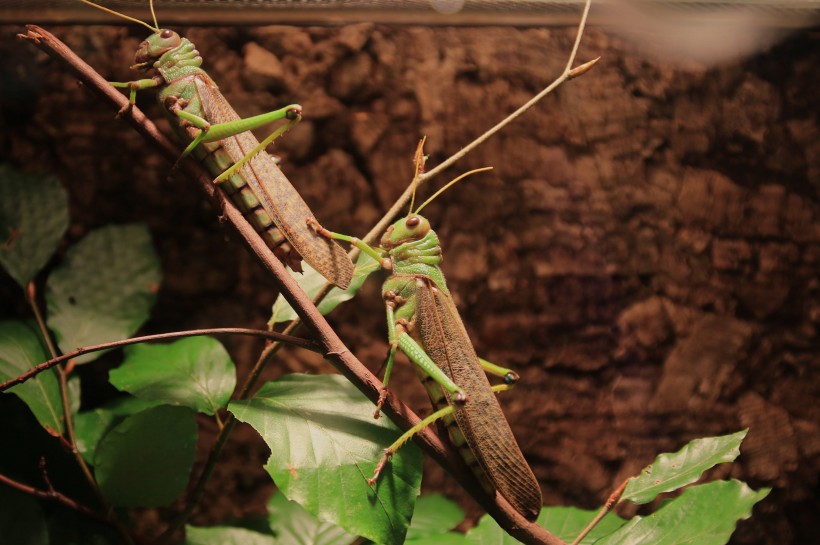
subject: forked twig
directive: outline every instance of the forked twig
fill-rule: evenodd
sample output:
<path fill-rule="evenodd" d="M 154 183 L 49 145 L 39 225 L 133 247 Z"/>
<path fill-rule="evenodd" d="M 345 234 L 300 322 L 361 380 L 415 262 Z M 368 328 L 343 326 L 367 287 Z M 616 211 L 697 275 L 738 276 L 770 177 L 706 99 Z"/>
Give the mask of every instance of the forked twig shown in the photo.
<path fill-rule="evenodd" d="M 516 110 L 444 161 L 428 171 L 418 174 L 418 185 L 426 182 L 447 169 L 522 115 L 566 81 L 580 76 L 587 72 L 596 64 L 600 57 L 594 59 L 574 68 L 573 66 L 586 24 L 592 0 L 586 0 L 577 32 L 573 47 L 563 72 L 545 88 Z M 405 206 L 412 196 L 412 182 L 386 214 L 368 233 L 362 240 L 370 245 L 382 233 Z"/>
<path fill-rule="evenodd" d="M 47 484 L 48 488 L 44 490 L 22 483 L 0 473 L 0 483 L 4 484 L 12 488 L 37 498 L 58 502 L 87 517 L 109 524 L 111 523 L 106 517 L 96 512 L 90 508 L 55 490 L 48 482 Z"/>
<path fill-rule="evenodd" d="M 120 535 L 127 545 L 133 545 L 133 541 L 130 536 L 125 527 L 114 518 L 103 515 L 67 496 L 56 490 L 49 479 L 45 464 L 45 458 L 40 458 L 40 467 L 42 476 L 47 488 L 44 490 L 25 484 L 0 473 L 0 483 L 33 497 L 61 504 L 84 516 L 108 525 L 115 529 Z"/>

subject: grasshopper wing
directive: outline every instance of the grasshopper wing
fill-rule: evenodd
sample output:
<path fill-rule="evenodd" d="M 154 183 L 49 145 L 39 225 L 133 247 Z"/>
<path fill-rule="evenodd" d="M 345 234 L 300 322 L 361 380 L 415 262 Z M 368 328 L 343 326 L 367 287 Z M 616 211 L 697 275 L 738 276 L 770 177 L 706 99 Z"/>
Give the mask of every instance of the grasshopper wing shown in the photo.
<path fill-rule="evenodd" d="M 255 195 L 264 211 L 305 261 L 331 282 L 344 289 L 349 286 L 353 273 L 354 265 L 340 245 L 317 233 L 307 222 L 314 216 L 300 195 L 267 153 L 263 150 L 241 168 L 239 174 Z M 199 77 L 195 83 L 206 119 L 213 124 L 228 122 L 240 119 L 210 79 Z M 221 145 L 234 162 L 241 160 L 260 143 L 250 131 L 220 140 Z"/>
<path fill-rule="evenodd" d="M 416 284 L 419 304 L 416 314 L 416 324 L 418 335 L 426 352 L 451 379 L 467 393 L 468 401 L 462 405 L 455 405 L 454 418 L 467 443 L 488 479 L 513 507 L 529 520 L 534 520 L 540 512 L 542 501 L 540 486 L 520 450 L 470 341 L 456 308 L 449 294 L 435 286 L 430 278 Z"/>

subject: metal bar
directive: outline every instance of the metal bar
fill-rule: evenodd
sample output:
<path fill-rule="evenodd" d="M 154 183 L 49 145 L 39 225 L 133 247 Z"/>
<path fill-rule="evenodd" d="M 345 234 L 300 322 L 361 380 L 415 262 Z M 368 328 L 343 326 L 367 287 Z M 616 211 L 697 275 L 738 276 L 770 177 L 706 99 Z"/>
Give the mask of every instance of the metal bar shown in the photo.
<path fill-rule="evenodd" d="M 359 22 L 373 22 L 391 24 L 445 25 L 548 26 L 575 24 L 583 4 L 581 0 L 253 0 L 155 0 L 156 8 L 164 25 L 212 25 L 309 24 L 332 25 Z M 707 20 L 717 23 L 741 16 L 760 25 L 787 28 L 820 24 L 820 0 L 620 0 L 604 0 L 596 4 L 593 22 L 602 25 L 623 6 L 651 13 L 659 10 L 687 20 Z M 0 5 L 0 23 L 111 24 L 111 18 L 74 0 L 1 0 Z M 102 2 L 107 6 L 132 16 L 144 18 L 148 13 L 146 0 L 108 0 Z"/>

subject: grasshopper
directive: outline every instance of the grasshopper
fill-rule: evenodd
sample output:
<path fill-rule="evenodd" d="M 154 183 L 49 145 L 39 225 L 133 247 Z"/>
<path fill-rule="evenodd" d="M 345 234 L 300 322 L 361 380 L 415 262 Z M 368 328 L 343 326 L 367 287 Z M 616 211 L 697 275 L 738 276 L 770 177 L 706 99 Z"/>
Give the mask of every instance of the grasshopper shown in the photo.
<path fill-rule="evenodd" d="M 216 178 L 215 182 L 227 193 L 249 221 L 263 237 L 276 256 L 300 273 L 302 258 L 327 279 L 343 289 L 348 287 L 354 268 L 350 259 L 339 245 L 318 234 L 308 225 L 316 220 L 307 205 L 264 148 L 301 119 L 301 106 L 294 105 L 242 120 L 225 99 L 214 82 L 201 67 L 202 59 L 193 43 L 173 31 L 159 28 L 153 8 L 153 0 L 150 4 L 154 26 L 86 0 L 79 0 L 86 4 L 145 26 L 154 32 L 138 47 L 133 68 L 150 77 L 128 82 L 110 82 L 114 87 L 130 89 L 129 106 L 134 105 L 138 91 L 152 88 L 159 89 L 158 100 L 177 133 L 188 144 L 181 157 L 191 154 L 202 162 Z M 289 121 L 260 143 L 249 130 L 283 119 Z"/>
<path fill-rule="evenodd" d="M 349 242 L 378 261 L 390 274 L 382 288 L 382 295 L 385 302 L 390 349 L 385 367 L 383 386 L 377 406 L 376 419 L 387 395 L 387 385 L 397 349 L 401 349 L 413 363 L 435 407 L 439 410 L 406 433 L 388 449 L 369 482 L 373 485 L 392 453 L 421 428 L 443 417 L 451 439 L 487 490 L 497 490 L 520 513 L 530 521 L 538 517 L 542 502 L 540 487 L 518 446 L 494 394 L 519 380 L 517 373 L 478 358 L 448 289 L 441 269 L 442 253 L 438 237 L 427 219 L 417 213 L 443 191 L 469 174 L 490 169 L 478 169 L 453 180 L 414 211 L 395 222 L 384 232 L 377 250 L 355 237 L 329 231 L 314 223 L 317 232 L 329 238 Z M 505 385 L 491 387 L 485 372 L 504 378 Z M 416 180 L 423 156 L 420 145 L 416 157 Z"/>

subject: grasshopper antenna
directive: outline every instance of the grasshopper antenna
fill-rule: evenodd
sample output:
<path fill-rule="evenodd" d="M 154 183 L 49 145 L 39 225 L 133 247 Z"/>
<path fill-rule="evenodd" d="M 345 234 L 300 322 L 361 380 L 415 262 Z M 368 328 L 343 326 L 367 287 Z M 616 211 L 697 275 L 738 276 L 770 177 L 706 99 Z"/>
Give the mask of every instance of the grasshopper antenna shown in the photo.
<path fill-rule="evenodd" d="M 156 29 L 160 29 L 158 22 L 155 11 L 153 0 L 149 0 L 149 4 L 150 10 L 154 24 Z"/>
<path fill-rule="evenodd" d="M 494 168 L 490 166 L 491 167 L 484 167 L 472 170 L 464 173 L 449 182 L 430 197 L 415 210 L 415 213 L 418 213 L 426 206 L 445 191 L 460 181 L 474 174 L 491 170 Z"/>
<path fill-rule="evenodd" d="M 154 16 L 154 22 L 156 26 L 152 26 L 144 21 L 134 18 L 105 7 L 99 4 L 97 4 L 89 0 L 78 0 L 85 4 L 118 17 L 143 25 L 152 31 L 156 33 L 160 30 L 154 13 L 153 0 L 150 3 L 152 15 Z"/>
<path fill-rule="evenodd" d="M 414 155 L 414 160 L 415 170 L 414 177 L 412 182 L 413 188 L 410 204 L 408 212 L 408 216 L 412 214 L 416 191 L 418 184 L 419 175 L 423 173 L 427 157 L 424 155 L 423 148 L 424 144 L 426 141 L 426 135 L 420 141 L 417 147 L 417 149 Z"/>

